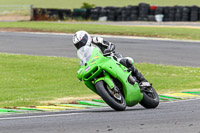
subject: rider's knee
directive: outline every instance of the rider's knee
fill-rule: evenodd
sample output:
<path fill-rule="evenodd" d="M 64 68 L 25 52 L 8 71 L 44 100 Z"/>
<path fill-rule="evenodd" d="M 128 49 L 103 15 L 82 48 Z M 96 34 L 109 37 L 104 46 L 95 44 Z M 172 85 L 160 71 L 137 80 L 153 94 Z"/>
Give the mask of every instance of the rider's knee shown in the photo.
<path fill-rule="evenodd" d="M 125 57 L 125 59 L 127 59 L 132 62 L 133 65 L 134 61 L 133 58 L 129 57 Z"/>

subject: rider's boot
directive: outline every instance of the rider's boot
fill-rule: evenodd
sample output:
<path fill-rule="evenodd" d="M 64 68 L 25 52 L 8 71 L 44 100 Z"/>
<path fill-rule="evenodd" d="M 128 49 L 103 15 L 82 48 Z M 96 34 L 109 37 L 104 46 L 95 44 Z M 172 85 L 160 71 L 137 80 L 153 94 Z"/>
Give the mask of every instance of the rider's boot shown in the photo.
<path fill-rule="evenodd" d="M 131 70 L 132 71 L 132 75 L 138 80 L 140 86 L 147 87 L 151 86 L 151 85 L 144 77 L 139 71 L 135 68 L 130 60 L 126 60 L 126 64 L 130 71 Z"/>
<path fill-rule="evenodd" d="M 138 70 L 134 67 L 132 71 L 132 75 L 136 77 L 136 78 L 139 82 L 139 85 L 142 87 L 150 87 L 151 85 L 144 77 Z"/>

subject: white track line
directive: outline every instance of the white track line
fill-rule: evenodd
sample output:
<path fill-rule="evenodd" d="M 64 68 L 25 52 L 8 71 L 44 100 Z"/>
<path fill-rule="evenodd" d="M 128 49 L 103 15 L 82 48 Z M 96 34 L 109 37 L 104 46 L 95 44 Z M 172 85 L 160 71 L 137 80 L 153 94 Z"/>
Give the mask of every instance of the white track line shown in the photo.
<path fill-rule="evenodd" d="M 66 116 L 79 115 L 84 113 L 67 113 L 65 114 L 59 114 L 45 115 L 29 116 L 15 117 L 14 117 L 0 118 L 0 120 L 9 120 L 22 119 L 36 118 L 40 118 L 51 117 Z"/>
<path fill-rule="evenodd" d="M 23 119 L 38 118 L 54 117 L 63 116 L 69 116 L 76 115 L 87 114 L 85 113 L 68 113 L 64 114 L 59 114 L 45 115 L 30 116 L 25 116 L 19 117 L 15 116 L 17 117 L 12 117 L 0 118 L 0 120 L 12 120 Z M 172 103 L 185 102 L 189 101 L 200 100 L 200 98 L 196 98 L 198 99 L 194 99 L 182 100 L 176 101 L 164 102 L 159 103 L 161 104 L 168 104 Z M 88 110 L 92 110 L 90 111 L 94 110 L 98 110 L 101 108 L 95 108 L 97 109 L 94 108 L 92 109 L 85 109 Z M 104 109 L 109 108 L 111 107 L 103 107 L 100 109 Z"/>
<path fill-rule="evenodd" d="M 113 38 L 120 38 L 129 39 L 144 40 L 153 40 L 162 41 L 166 41 L 181 42 L 193 42 L 200 43 L 200 41 L 198 40 L 192 40 L 176 39 L 164 38 L 148 37 L 131 36 L 127 36 L 113 35 L 104 35 L 94 34 L 90 34 L 93 36 L 97 36 Z M 75 34 L 69 33 L 57 33 L 41 32 L 11 32 L 14 33 L 20 33 L 31 34 L 46 35 L 56 35 L 67 36 L 71 36 Z M 2 32 L 9 33 L 5 31 L 0 31 L 1 32 Z"/>
<path fill-rule="evenodd" d="M 200 100 L 200 98 L 194 98 L 196 99 L 191 99 L 181 100 L 173 101 L 165 102 L 161 102 L 161 104 L 166 104 L 173 103 L 184 102 L 189 101 Z"/>

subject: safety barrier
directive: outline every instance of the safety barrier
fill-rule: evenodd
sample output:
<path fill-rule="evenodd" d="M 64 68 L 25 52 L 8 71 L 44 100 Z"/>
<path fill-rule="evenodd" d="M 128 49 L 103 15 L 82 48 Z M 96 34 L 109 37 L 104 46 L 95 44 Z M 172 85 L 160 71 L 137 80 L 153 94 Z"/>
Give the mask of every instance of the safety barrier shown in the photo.
<path fill-rule="evenodd" d="M 51 9 L 37 8 L 33 8 L 33 15 L 32 20 L 69 20 L 67 19 L 90 20 L 111 21 L 164 21 L 199 21 L 200 19 L 200 8 L 197 6 L 168 6 L 164 7 L 160 6 L 152 6 L 148 4 L 144 3 L 140 3 L 139 5 L 135 6 L 130 5 L 125 7 L 116 7 L 112 6 L 102 7 L 97 7 L 89 9 L 73 9 L 73 12 L 69 9 Z"/>

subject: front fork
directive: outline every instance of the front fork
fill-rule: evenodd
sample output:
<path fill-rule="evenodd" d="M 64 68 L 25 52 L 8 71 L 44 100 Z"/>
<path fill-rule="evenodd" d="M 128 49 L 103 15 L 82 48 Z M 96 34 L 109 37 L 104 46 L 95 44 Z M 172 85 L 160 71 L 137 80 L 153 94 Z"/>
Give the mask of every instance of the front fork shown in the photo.
<path fill-rule="evenodd" d="M 98 81 L 102 81 L 101 80 L 105 82 L 109 87 L 109 88 L 115 92 L 119 92 L 118 91 L 115 85 L 107 72 L 104 72 L 104 77 L 99 78 L 95 81 L 95 85 Z"/>

